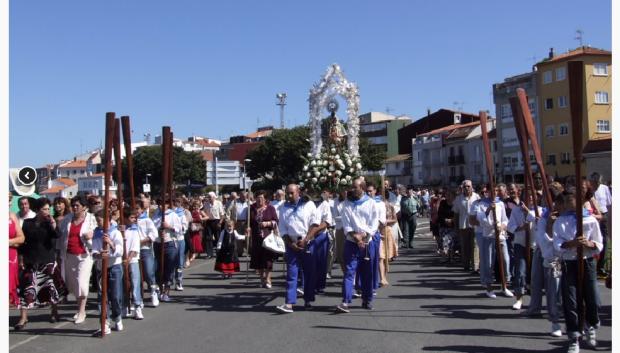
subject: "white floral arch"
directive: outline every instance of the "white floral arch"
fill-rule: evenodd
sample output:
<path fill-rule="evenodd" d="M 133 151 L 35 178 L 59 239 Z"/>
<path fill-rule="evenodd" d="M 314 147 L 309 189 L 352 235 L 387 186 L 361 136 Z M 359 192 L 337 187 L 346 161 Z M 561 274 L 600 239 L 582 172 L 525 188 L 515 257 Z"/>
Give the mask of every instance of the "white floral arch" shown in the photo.
<path fill-rule="evenodd" d="M 358 89 L 356 84 L 347 80 L 338 64 L 332 64 L 327 70 L 322 79 L 314 85 L 310 91 L 309 102 L 309 109 L 311 132 L 312 153 L 313 157 L 318 158 L 321 152 L 322 143 L 321 134 L 321 112 L 327 105 L 330 100 L 337 95 L 343 96 L 347 103 L 347 141 L 349 153 L 353 157 L 359 157 L 359 123 L 358 119 L 359 103 L 359 96 Z"/>

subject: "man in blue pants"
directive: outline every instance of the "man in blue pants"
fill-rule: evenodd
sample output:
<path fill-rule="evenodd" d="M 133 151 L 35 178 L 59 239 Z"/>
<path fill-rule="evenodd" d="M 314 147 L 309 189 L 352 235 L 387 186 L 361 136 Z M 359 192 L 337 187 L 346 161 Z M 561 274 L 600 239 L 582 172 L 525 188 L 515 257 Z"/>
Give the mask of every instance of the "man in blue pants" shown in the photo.
<path fill-rule="evenodd" d="M 357 270 L 361 279 L 362 299 L 362 307 L 372 311 L 373 289 L 372 260 L 374 256 L 370 245 L 373 235 L 377 233 L 379 225 L 376 202 L 365 194 L 366 185 L 363 179 L 359 178 L 353 181 L 350 193 L 350 199 L 345 202 L 342 213 L 343 228 L 346 235 L 346 239 L 344 247 L 344 259 L 346 271 L 344 275 L 342 292 L 343 300 L 337 307 L 338 312 L 346 313 L 350 312 L 349 305 L 352 301 L 354 278 Z"/>
<path fill-rule="evenodd" d="M 319 226 L 321 220 L 317 218 L 316 206 L 313 201 L 305 202 L 300 196 L 299 186 L 295 184 L 289 184 L 286 190 L 287 201 L 282 208 L 279 229 L 284 239 L 286 245 L 285 260 L 287 264 L 287 272 L 285 304 L 276 307 L 276 310 L 282 313 L 292 313 L 297 296 L 297 285 L 300 265 L 303 269 L 304 299 L 306 309 L 310 308 L 311 304 L 315 299 L 316 273 L 316 242 L 314 242 L 315 228 Z"/>

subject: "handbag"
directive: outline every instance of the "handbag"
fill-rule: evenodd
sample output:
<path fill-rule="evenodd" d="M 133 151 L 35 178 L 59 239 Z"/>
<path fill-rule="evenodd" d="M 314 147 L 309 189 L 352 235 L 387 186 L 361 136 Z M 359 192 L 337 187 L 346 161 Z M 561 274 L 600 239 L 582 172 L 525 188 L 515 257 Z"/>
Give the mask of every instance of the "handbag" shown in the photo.
<path fill-rule="evenodd" d="M 203 227 L 201 223 L 196 222 L 192 222 L 191 224 L 190 222 L 190 231 L 193 232 L 198 232 L 203 230 Z"/>
<path fill-rule="evenodd" d="M 285 245 L 283 239 L 279 236 L 278 236 L 273 232 L 272 232 L 264 238 L 262 243 L 262 247 L 275 253 L 280 254 L 284 254 L 285 252 Z"/>

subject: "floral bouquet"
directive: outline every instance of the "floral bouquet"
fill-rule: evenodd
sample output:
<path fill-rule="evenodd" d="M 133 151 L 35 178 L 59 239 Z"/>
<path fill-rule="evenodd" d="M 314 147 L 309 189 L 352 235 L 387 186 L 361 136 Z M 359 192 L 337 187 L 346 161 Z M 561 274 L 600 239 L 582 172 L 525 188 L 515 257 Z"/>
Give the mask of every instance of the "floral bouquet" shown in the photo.
<path fill-rule="evenodd" d="M 357 157 L 352 157 L 346 149 L 336 144 L 322 147 L 320 155 L 314 158 L 310 152 L 307 155 L 306 161 L 299 176 L 300 186 L 310 190 L 317 191 L 326 189 L 335 192 L 348 188 L 359 174 L 362 170 L 361 160 Z"/>

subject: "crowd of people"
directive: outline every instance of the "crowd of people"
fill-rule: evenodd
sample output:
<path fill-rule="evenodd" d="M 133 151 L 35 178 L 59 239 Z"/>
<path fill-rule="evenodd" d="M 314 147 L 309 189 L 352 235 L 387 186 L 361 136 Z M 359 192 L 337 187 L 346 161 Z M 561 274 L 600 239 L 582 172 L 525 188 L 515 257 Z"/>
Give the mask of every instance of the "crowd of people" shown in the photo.
<path fill-rule="evenodd" d="M 103 200 L 100 196 L 77 196 L 70 200 L 20 197 L 18 214 L 9 214 L 9 255 L 10 303 L 20 310 L 20 319 L 13 329 L 22 331 L 28 323 L 28 310 L 36 306 L 51 305 L 50 322 L 59 321 L 57 306 L 70 294 L 76 299 L 75 325 L 86 320 L 86 304 L 90 290 L 96 290 L 101 297 L 102 259 L 107 259 L 108 332 L 123 330 L 122 317 L 143 320 L 144 295 L 150 298 L 151 308 L 170 301 L 174 291 L 183 291 L 183 271 L 201 256 L 215 258 L 214 268 L 225 279 L 240 271 L 239 257 L 250 255 L 249 266 L 259 276 L 261 288 L 272 288 L 273 263 L 281 255 L 263 246 L 264 239 L 274 233 L 285 242 L 286 284 L 284 303 L 275 309 L 282 313 L 293 313 L 298 297 L 303 298 L 305 310 L 311 309 L 317 295 L 323 293 L 336 262 L 343 273 L 341 302 L 334 309 L 341 313 L 349 313 L 353 298 L 361 298 L 362 309 L 373 310 L 373 299 L 380 287 L 388 286 L 389 263 L 397 258 L 401 248 L 413 248 L 418 218 L 428 217 L 437 252 L 448 263 L 459 259 L 464 270 L 478 275 L 486 297 L 495 298 L 494 283 L 502 283 L 500 294 L 515 298 L 512 309 L 521 311 L 525 294 L 529 291 L 531 298 L 525 314 L 540 315 L 544 291 L 552 336 L 561 336 L 560 319 L 562 310 L 572 353 L 578 350 L 581 333 L 577 324 L 576 277 L 576 247 L 581 244 L 585 249 L 586 274 L 583 289 L 586 306 L 586 343 L 595 346 L 599 299 L 596 287 L 597 274 L 606 277 L 608 267 L 611 196 L 609 187 L 601 183 L 601 176 L 595 173 L 578 187 L 573 179 L 564 183 L 550 182 L 553 205 L 546 205 L 540 174 L 533 175 L 536 193 L 525 198 L 523 187 L 515 184 L 498 184 L 495 189 L 496 200 L 491 199 L 486 185 L 473 189 L 472 181 L 466 180 L 457 188 L 418 189 L 413 187 L 377 185 L 358 177 L 349 189 L 333 193 L 328 190 L 308 192 L 294 183 L 272 194 L 262 191 L 225 194 L 220 198 L 214 193 L 192 198 L 180 195 L 173 199 L 153 200 L 147 195 L 138 195 L 135 208 L 131 209 L 126 201 L 113 199 L 106 207 L 111 217 L 108 224 L 104 224 Z M 584 236 L 575 238 L 575 192 L 582 192 Z M 496 225 L 499 229 L 500 247 L 496 246 Z M 124 280 L 124 274 L 129 276 L 129 289 Z"/>

